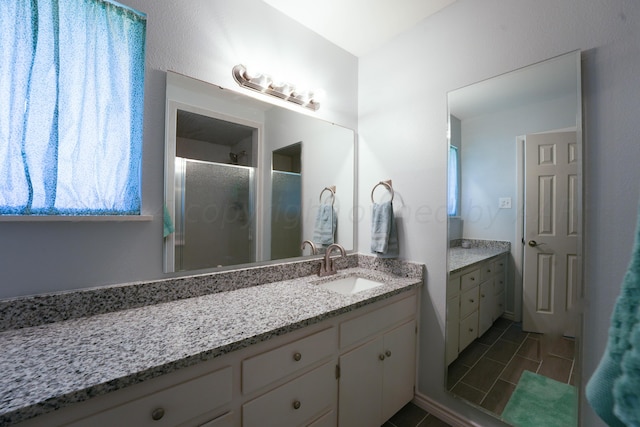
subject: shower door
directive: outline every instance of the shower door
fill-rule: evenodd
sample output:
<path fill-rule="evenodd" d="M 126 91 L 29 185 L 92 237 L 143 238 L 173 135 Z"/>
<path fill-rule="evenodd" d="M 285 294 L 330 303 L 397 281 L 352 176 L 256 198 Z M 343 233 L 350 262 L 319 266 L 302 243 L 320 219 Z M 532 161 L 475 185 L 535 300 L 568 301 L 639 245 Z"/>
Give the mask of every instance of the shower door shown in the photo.
<path fill-rule="evenodd" d="M 253 192 L 254 188 L 254 168 L 188 159 L 177 157 L 176 162 L 176 216 L 175 261 L 176 271 L 201 269 L 248 263 L 255 261 Z"/>

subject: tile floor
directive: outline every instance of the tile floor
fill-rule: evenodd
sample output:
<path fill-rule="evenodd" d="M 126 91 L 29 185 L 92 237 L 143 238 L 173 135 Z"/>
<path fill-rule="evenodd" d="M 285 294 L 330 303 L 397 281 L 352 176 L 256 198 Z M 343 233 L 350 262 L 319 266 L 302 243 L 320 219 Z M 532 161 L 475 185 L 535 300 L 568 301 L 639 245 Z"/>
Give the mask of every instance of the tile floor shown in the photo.
<path fill-rule="evenodd" d="M 412 403 L 408 403 L 388 421 L 384 423 L 382 427 L 451 427 L 450 425 L 444 422 Z"/>
<path fill-rule="evenodd" d="M 562 382 L 574 384 L 575 379 L 573 374 L 574 362 L 574 339 L 559 337 L 552 339 L 541 334 L 523 332 L 519 324 L 500 317 L 486 333 L 469 345 L 448 368 L 447 387 L 455 394 L 496 414 L 501 415 L 523 371 L 528 370 Z"/>

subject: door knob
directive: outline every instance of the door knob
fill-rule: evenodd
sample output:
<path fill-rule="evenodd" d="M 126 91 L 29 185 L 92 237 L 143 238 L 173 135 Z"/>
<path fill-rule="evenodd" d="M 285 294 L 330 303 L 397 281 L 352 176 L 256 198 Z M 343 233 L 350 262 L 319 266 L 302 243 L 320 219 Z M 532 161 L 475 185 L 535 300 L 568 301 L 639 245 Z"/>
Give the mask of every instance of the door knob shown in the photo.
<path fill-rule="evenodd" d="M 534 247 L 538 246 L 538 243 L 534 240 L 530 240 L 529 239 L 528 244 L 530 247 Z"/>

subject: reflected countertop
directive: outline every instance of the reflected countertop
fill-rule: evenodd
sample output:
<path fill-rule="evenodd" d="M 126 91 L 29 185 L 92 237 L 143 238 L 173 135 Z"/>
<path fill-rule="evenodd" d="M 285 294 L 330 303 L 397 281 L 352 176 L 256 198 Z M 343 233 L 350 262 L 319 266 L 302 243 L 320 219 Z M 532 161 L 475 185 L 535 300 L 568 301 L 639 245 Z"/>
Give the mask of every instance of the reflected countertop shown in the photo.
<path fill-rule="evenodd" d="M 4 425 L 19 422 L 93 396 L 105 393 L 219 356 L 321 321 L 420 286 L 423 279 L 412 274 L 397 275 L 360 267 L 343 269 L 338 275 L 357 274 L 383 281 L 383 286 L 351 295 L 342 295 L 319 287 L 312 283 L 317 276 L 308 276 L 125 310 L 1 332 L 0 343 L 3 354 L 0 363 L 0 424 Z"/>
<path fill-rule="evenodd" d="M 510 252 L 510 243 L 501 241 L 475 240 L 470 240 L 470 248 L 464 248 L 460 246 L 454 246 L 449 248 L 449 272 L 454 273 L 473 264 L 484 261 L 502 254 Z"/>

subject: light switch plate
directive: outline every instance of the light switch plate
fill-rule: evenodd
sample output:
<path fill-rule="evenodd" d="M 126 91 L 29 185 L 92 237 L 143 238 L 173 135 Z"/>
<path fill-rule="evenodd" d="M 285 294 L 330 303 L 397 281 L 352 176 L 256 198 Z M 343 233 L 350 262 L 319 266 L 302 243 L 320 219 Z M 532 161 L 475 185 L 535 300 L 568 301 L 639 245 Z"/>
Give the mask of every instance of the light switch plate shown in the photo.
<path fill-rule="evenodd" d="M 499 198 L 499 206 L 497 206 L 501 209 L 511 209 L 511 198 L 509 197 L 503 197 Z"/>

